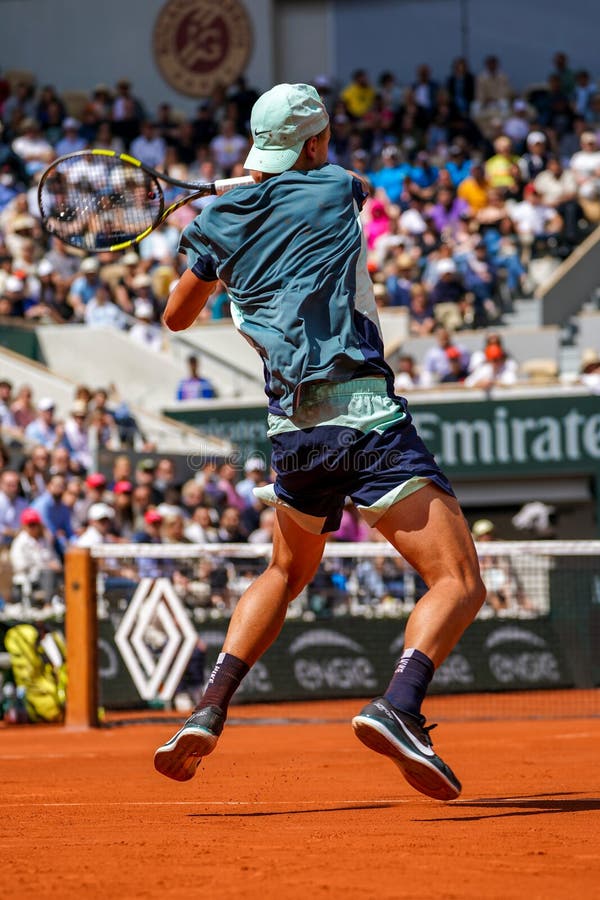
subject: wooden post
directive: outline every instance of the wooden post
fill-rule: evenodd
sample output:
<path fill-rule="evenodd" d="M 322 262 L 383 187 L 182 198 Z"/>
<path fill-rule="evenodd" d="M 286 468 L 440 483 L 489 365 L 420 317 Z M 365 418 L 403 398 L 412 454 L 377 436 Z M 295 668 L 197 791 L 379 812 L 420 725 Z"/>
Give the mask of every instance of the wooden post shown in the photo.
<path fill-rule="evenodd" d="M 96 564 L 87 548 L 74 547 L 67 550 L 65 561 L 65 620 L 68 675 L 65 723 L 67 727 L 82 729 L 98 726 L 98 627 L 96 593 Z"/>

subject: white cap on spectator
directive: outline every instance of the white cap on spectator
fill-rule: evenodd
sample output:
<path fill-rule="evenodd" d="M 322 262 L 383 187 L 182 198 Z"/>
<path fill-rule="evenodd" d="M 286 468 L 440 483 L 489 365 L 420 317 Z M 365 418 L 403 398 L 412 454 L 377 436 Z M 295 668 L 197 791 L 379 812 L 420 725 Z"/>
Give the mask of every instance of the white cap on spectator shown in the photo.
<path fill-rule="evenodd" d="M 105 503 L 95 503 L 90 506 L 87 516 L 89 521 L 98 521 L 105 518 L 114 519 L 114 509 Z"/>
<path fill-rule="evenodd" d="M 513 109 L 516 111 L 524 111 L 528 109 L 527 102 L 522 99 L 518 98 L 513 101 Z"/>
<path fill-rule="evenodd" d="M 265 471 L 266 468 L 265 463 L 260 457 L 249 457 L 246 462 L 244 468 L 246 473 L 253 471 Z"/>
<path fill-rule="evenodd" d="M 38 405 L 38 410 L 43 411 L 48 411 L 55 408 L 55 403 L 53 399 L 49 397 L 44 397 L 39 400 Z"/>
<path fill-rule="evenodd" d="M 546 136 L 541 131 L 535 131 L 530 133 L 527 137 L 527 145 L 531 146 L 537 143 L 546 143 Z"/>
<path fill-rule="evenodd" d="M 124 255 L 122 259 L 122 263 L 126 265 L 135 265 L 139 262 L 139 258 L 137 254 L 133 251 L 129 251 Z"/>
<path fill-rule="evenodd" d="M 22 291 L 24 287 L 24 283 L 21 278 L 15 275 L 10 275 L 7 279 L 5 285 L 5 293 L 17 293 Z"/>
<path fill-rule="evenodd" d="M 136 318 L 145 319 L 152 319 L 154 316 L 154 310 L 152 304 L 146 300 L 138 297 L 134 302 L 134 314 Z"/>
<path fill-rule="evenodd" d="M 37 276 L 43 277 L 48 275 L 54 272 L 54 267 L 50 261 L 46 259 L 42 259 L 39 263 L 37 267 Z"/>
<path fill-rule="evenodd" d="M 445 258 L 437 261 L 437 273 L 439 277 L 441 277 L 446 274 L 455 273 L 457 270 L 456 263 L 451 259 Z"/>
<path fill-rule="evenodd" d="M 82 261 L 80 267 L 80 271 L 86 274 L 89 273 L 94 273 L 98 272 L 100 267 L 99 263 L 97 259 L 93 257 L 88 257 Z"/>
<path fill-rule="evenodd" d="M 66 117 L 63 122 L 63 130 L 77 130 L 80 126 L 80 122 L 76 118 L 72 117 Z"/>

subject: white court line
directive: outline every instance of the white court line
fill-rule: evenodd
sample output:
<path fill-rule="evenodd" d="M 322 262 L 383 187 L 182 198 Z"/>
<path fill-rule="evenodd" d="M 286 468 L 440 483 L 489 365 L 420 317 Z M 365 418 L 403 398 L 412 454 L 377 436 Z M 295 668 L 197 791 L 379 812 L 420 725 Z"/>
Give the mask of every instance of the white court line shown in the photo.
<path fill-rule="evenodd" d="M 409 803 L 410 800 L 389 799 L 383 800 L 369 800 L 364 798 L 359 800 L 326 800 L 254 801 L 191 800 L 185 801 L 94 801 L 86 802 L 82 801 L 66 802 L 38 802 L 32 799 L 31 804 L 37 807 L 72 807 L 109 806 L 119 807 L 188 806 L 215 806 L 236 807 L 277 806 L 290 807 L 299 806 L 316 807 L 320 810 L 323 806 L 330 805 L 336 811 L 343 805 L 354 806 L 359 805 L 367 808 L 378 805 Z M 24 797 L 20 801 L 0 802 L 0 809 L 12 807 L 22 807 L 28 798 Z"/>

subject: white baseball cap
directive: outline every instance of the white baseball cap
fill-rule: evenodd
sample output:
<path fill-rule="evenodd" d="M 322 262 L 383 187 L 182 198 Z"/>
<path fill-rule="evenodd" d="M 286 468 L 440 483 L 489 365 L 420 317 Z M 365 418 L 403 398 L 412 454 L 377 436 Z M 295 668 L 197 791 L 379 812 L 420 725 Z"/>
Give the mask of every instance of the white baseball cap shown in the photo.
<path fill-rule="evenodd" d="M 260 97 L 254 104 L 251 115 L 251 130 L 254 143 L 244 164 L 244 168 L 274 174 L 279 174 L 291 168 L 297 160 L 307 139 L 317 135 L 326 128 L 329 118 L 327 111 L 315 87 L 305 84 L 290 84 L 284 83 L 275 86 Z"/>
<path fill-rule="evenodd" d="M 95 503 L 90 506 L 87 516 L 88 521 L 98 521 L 106 518 L 110 519 L 114 518 L 114 509 L 105 503 Z"/>

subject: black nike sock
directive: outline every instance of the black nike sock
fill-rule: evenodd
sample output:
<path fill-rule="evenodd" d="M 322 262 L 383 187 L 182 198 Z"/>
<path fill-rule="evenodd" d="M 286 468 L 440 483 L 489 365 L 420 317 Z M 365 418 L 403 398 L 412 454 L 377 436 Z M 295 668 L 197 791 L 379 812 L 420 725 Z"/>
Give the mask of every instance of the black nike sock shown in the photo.
<path fill-rule="evenodd" d="M 427 655 L 416 649 L 410 648 L 404 651 L 384 696 L 396 709 L 404 711 L 416 716 L 420 715 L 421 706 L 435 670 L 433 663 Z"/>
<path fill-rule="evenodd" d="M 242 660 L 228 653 L 221 653 L 218 658 L 210 677 L 207 686 L 198 706 L 198 710 L 211 706 L 217 706 L 226 714 L 230 701 L 250 667 Z"/>

